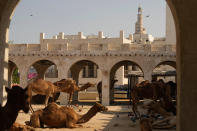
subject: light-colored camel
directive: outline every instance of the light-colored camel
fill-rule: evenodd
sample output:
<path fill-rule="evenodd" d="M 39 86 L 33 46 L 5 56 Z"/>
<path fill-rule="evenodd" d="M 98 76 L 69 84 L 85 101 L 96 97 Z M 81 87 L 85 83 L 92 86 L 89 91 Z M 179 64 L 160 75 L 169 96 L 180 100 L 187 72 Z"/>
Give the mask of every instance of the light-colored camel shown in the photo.
<path fill-rule="evenodd" d="M 167 112 L 161 105 L 160 103 L 154 101 L 149 99 L 145 99 L 143 105 L 141 106 L 145 109 L 148 109 L 150 111 L 147 113 L 152 113 L 150 114 L 154 113 L 152 114 L 157 113 L 161 115 L 165 118 L 171 116 L 171 113 Z"/>
<path fill-rule="evenodd" d="M 8 130 L 13 124 L 15 121 L 18 115 L 18 113 L 21 109 L 22 110 L 26 113 L 28 113 L 29 109 L 30 97 L 28 95 L 28 88 L 24 89 L 18 86 L 13 86 L 12 89 L 6 88 L 6 92 L 8 93 L 7 98 L 7 102 L 5 106 L 3 107 L 0 106 L 0 131 Z"/>
<path fill-rule="evenodd" d="M 171 113 L 168 112 L 160 105 L 161 104 L 152 100 L 148 100 L 147 98 L 143 104 L 143 108 L 145 108 L 149 110 L 149 112 L 153 112 L 150 114 L 154 113 L 152 114 L 156 113 L 161 115 L 165 119 L 159 120 L 154 121 L 152 125 L 154 129 L 168 129 L 172 128 L 176 126 L 176 116 Z"/>
<path fill-rule="evenodd" d="M 34 93 L 42 95 L 46 95 L 45 102 L 45 106 L 47 106 L 49 97 L 54 97 L 56 93 L 62 92 L 69 93 L 70 97 L 69 95 L 69 103 L 70 105 L 71 98 L 74 93 L 74 92 L 79 91 L 81 91 L 93 86 L 95 85 L 90 83 L 89 82 L 82 86 L 83 87 L 78 87 L 75 82 L 76 81 L 72 80 L 63 79 L 54 83 L 54 84 L 48 81 L 41 79 L 37 79 L 34 81 L 27 85 Z M 30 94 L 31 96 L 33 95 L 31 94 Z"/>
<path fill-rule="evenodd" d="M 48 126 L 48 127 L 59 128 L 65 127 L 70 128 L 80 127 L 82 125 L 78 125 L 80 124 L 88 122 L 89 120 L 99 112 L 102 111 L 107 111 L 107 108 L 104 106 L 98 103 L 95 104 L 86 114 L 82 115 L 77 114 L 73 109 L 74 108 L 64 106 L 60 106 L 54 103 L 50 103 L 48 106 L 43 109 L 35 111 L 31 116 L 30 121 L 30 126 L 37 128 L 44 127 L 44 124 Z"/>

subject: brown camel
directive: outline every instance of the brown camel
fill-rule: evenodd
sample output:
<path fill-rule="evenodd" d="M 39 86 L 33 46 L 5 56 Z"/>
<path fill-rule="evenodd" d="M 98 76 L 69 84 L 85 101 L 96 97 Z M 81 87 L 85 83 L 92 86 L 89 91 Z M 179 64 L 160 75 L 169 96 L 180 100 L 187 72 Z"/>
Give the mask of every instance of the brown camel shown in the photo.
<path fill-rule="evenodd" d="M 69 99 L 69 103 L 70 105 L 72 95 L 73 95 L 75 91 L 81 91 L 86 89 L 92 86 L 94 86 L 94 84 L 89 83 L 89 82 L 82 86 L 83 87 L 78 87 L 75 82 L 74 80 L 69 80 L 63 79 L 54 83 L 54 84 L 48 81 L 41 79 L 36 79 L 36 80 L 29 84 L 28 85 L 28 86 L 31 90 L 37 94 L 44 95 L 46 95 L 45 102 L 45 106 L 47 106 L 49 97 L 53 97 L 53 99 L 56 94 L 57 93 L 61 92 L 65 92 L 70 94 Z"/>
<path fill-rule="evenodd" d="M 18 115 L 18 113 L 21 109 L 22 110 L 26 113 L 28 113 L 29 109 L 30 98 L 28 94 L 28 88 L 24 89 L 18 86 L 13 86 L 12 89 L 6 88 L 7 96 L 7 102 L 5 106 L 3 107 L 0 106 L 0 131 L 8 130 L 13 124 L 15 121 Z"/>
<path fill-rule="evenodd" d="M 102 81 L 100 81 L 97 85 L 97 89 L 99 96 L 100 103 L 102 100 Z M 111 82 L 112 84 L 110 89 L 114 87 L 114 84 L 119 80 L 114 79 L 116 80 L 112 80 Z"/>
<path fill-rule="evenodd" d="M 155 82 L 149 83 L 148 81 L 144 81 L 139 84 L 136 85 L 131 91 L 131 96 L 133 104 L 133 111 L 135 114 L 136 116 L 136 112 L 140 113 L 137 110 L 137 103 L 139 103 L 139 100 L 142 99 L 146 98 L 147 99 L 152 99 L 156 101 L 157 100 L 165 96 L 165 94 L 168 94 L 164 92 L 166 91 L 164 90 L 166 86 L 164 82 L 160 80 Z"/>
<path fill-rule="evenodd" d="M 61 92 L 65 92 L 69 94 L 69 103 L 68 101 L 69 105 L 71 103 L 71 99 L 74 93 L 75 92 L 82 91 L 89 88 L 89 87 L 93 87 L 96 85 L 94 84 L 93 84 L 89 82 L 88 82 L 82 86 L 80 87 L 77 86 L 75 81 L 73 80 L 69 80 L 63 79 L 59 81 L 54 83 L 54 85 L 58 86 L 59 88 L 60 86 Z"/>
<path fill-rule="evenodd" d="M 173 83 L 172 81 L 165 83 L 164 84 L 163 80 L 158 80 L 158 81 L 151 83 L 150 83 L 147 81 L 145 81 L 141 83 L 136 85 L 136 86 L 132 92 L 133 93 L 132 98 L 134 102 L 133 101 L 134 106 L 133 107 L 135 108 L 137 102 L 138 104 L 139 100 L 139 99 L 143 99 L 143 98 L 156 100 L 160 99 L 161 104 L 164 109 L 169 112 L 173 112 L 174 115 L 176 115 L 176 108 L 173 103 L 172 100 L 172 96 L 173 98 L 176 93 L 176 83 Z"/>
<path fill-rule="evenodd" d="M 107 111 L 107 108 L 104 106 L 98 103 L 95 104 L 86 114 L 82 115 L 77 114 L 73 109 L 74 108 L 64 106 L 60 106 L 54 103 L 50 103 L 48 106 L 43 109 L 36 111 L 31 115 L 30 121 L 30 125 L 36 128 L 44 127 L 44 124 L 48 126 L 48 127 L 59 128 L 63 127 L 72 128 L 78 127 L 82 126 L 78 124 L 80 124 L 88 122 L 89 120 L 99 112 L 102 111 Z"/>

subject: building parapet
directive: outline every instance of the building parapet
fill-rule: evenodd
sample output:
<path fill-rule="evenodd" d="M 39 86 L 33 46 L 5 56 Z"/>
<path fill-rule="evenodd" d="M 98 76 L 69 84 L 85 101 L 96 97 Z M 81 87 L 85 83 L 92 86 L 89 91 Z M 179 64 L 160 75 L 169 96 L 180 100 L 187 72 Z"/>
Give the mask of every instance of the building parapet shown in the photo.
<path fill-rule="evenodd" d="M 78 34 L 76 35 L 65 35 L 63 34 L 65 33 L 61 32 L 57 35 L 56 35 L 51 38 L 47 38 L 46 40 L 45 35 L 45 33 L 40 33 L 40 42 L 41 44 L 46 43 L 52 43 L 54 44 L 59 43 L 63 44 L 64 43 L 71 43 L 75 44 L 86 43 L 131 43 L 131 40 L 125 38 L 124 35 L 124 33 L 121 29 L 120 34 L 120 36 L 115 38 L 109 38 L 104 36 L 103 34 L 104 33 L 100 31 L 99 30 L 98 35 L 89 36 L 85 36 L 84 37 L 83 32 L 78 32 Z"/>
<path fill-rule="evenodd" d="M 47 52 L 54 51 L 58 51 L 56 52 L 62 51 L 66 52 L 66 51 L 70 52 L 68 51 L 100 51 L 98 52 L 107 51 L 113 51 L 120 52 L 118 51 L 124 52 L 122 51 L 129 52 L 135 51 L 140 52 L 174 52 L 175 54 L 176 50 L 176 45 L 168 44 L 116 44 L 112 43 L 102 44 L 93 44 L 89 43 L 77 44 L 72 44 L 68 43 L 62 44 L 52 44 L 48 43 L 50 44 L 9 44 L 9 48 L 10 52 L 23 52 L 42 51 L 49 51 Z"/>

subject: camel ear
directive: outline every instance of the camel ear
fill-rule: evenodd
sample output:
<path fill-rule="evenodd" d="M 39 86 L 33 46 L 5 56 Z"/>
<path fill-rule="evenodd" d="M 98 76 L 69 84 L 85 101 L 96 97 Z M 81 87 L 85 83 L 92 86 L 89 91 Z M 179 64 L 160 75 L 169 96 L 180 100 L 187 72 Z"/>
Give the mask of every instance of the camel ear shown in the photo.
<path fill-rule="evenodd" d="M 6 92 L 8 93 L 11 92 L 11 89 L 7 88 L 9 87 L 4 87 L 6 88 Z"/>

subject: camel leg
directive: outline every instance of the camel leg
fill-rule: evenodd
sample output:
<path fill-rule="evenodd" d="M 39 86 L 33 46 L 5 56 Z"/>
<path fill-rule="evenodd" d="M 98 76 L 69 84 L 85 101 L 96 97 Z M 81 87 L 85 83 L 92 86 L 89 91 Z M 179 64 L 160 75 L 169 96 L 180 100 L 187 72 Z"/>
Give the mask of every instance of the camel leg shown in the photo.
<path fill-rule="evenodd" d="M 74 124 L 72 120 L 68 119 L 66 122 L 66 127 L 69 128 L 76 128 L 79 127 L 75 124 Z"/>
<path fill-rule="evenodd" d="M 132 108 L 133 112 L 134 113 L 136 118 L 137 118 L 137 114 L 140 115 L 139 111 L 137 109 L 137 105 L 138 101 L 137 100 L 133 100 L 133 104 Z"/>
<path fill-rule="evenodd" d="M 99 95 L 100 102 L 102 102 L 102 92 L 100 92 Z"/>
<path fill-rule="evenodd" d="M 167 117 L 162 120 L 158 120 L 156 121 L 151 125 L 155 126 L 160 124 L 166 122 L 170 121 L 172 117 Z"/>
<path fill-rule="evenodd" d="M 31 113 L 35 112 L 34 111 L 31 103 L 29 104 Z"/>
<path fill-rule="evenodd" d="M 100 103 L 101 101 L 101 96 L 100 92 L 98 92 L 99 98 Z"/>
<path fill-rule="evenodd" d="M 30 123 L 32 127 L 36 128 L 40 128 L 41 127 L 39 115 L 39 111 L 38 113 L 37 111 L 33 113 L 30 119 Z"/>
<path fill-rule="evenodd" d="M 32 88 L 30 87 L 28 87 L 28 94 L 30 98 L 30 102 L 29 105 L 31 113 L 35 112 L 34 111 L 32 105 Z"/>
<path fill-rule="evenodd" d="M 168 117 L 162 120 L 159 120 L 155 122 L 152 124 L 153 128 L 158 129 L 167 129 L 172 128 L 176 126 L 176 121 L 171 123 L 168 121 L 172 120 L 172 119 L 171 115 L 170 117 Z"/>
<path fill-rule="evenodd" d="M 168 129 L 172 128 L 176 126 L 175 124 L 171 125 L 167 125 L 161 126 L 156 125 L 158 126 L 153 126 L 154 129 Z"/>
<path fill-rule="evenodd" d="M 137 105 L 133 103 L 133 108 L 132 106 L 133 114 L 134 112 L 136 119 L 137 117 Z"/>
<path fill-rule="evenodd" d="M 53 93 L 52 102 L 55 102 L 55 99 L 56 93 Z"/>
<path fill-rule="evenodd" d="M 45 108 L 48 104 L 48 101 L 50 96 L 51 95 L 47 94 L 45 100 Z"/>
<path fill-rule="evenodd" d="M 68 104 L 71 105 L 71 98 L 73 95 L 73 93 L 70 93 L 69 98 Z"/>

